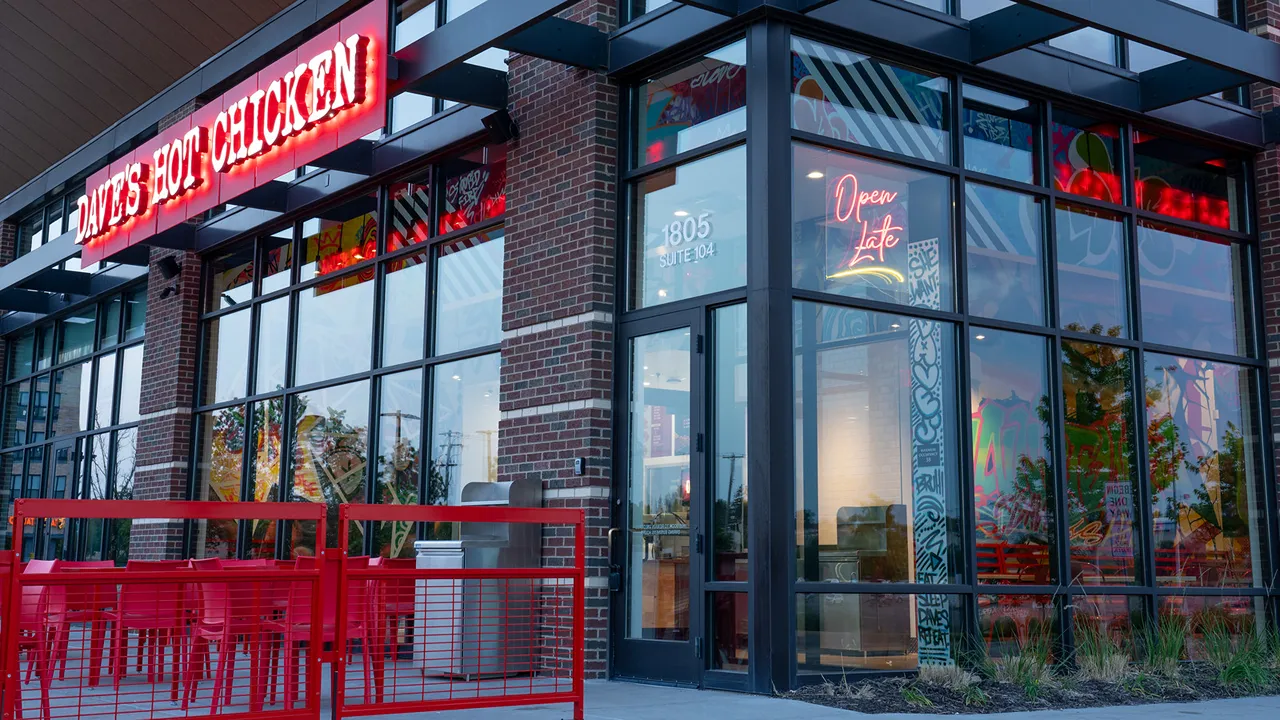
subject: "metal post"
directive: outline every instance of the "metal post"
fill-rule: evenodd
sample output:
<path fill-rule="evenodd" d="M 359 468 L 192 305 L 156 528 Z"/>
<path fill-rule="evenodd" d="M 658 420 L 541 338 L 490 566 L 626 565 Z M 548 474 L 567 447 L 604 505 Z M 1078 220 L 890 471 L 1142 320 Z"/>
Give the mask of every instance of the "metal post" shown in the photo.
<path fill-rule="evenodd" d="M 793 555 L 794 535 L 793 500 L 792 389 L 790 195 L 791 158 L 789 100 L 790 93 L 789 28 L 768 18 L 748 28 L 747 153 L 748 209 L 748 386 L 759 390 L 748 395 L 748 476 L 761 501 L 749 503 L 750 531 L 748 541 L 751 577 L 748 690 L 763 694 L 790 687 L 794 664 Z"/>

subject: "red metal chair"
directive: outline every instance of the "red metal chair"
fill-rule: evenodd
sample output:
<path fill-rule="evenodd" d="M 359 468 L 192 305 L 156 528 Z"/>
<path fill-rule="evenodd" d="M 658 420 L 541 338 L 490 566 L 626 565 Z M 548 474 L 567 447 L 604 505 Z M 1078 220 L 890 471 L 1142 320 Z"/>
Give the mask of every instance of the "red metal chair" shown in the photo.
<path fill-rule="evenodd" d="M 50 713 L 49 689 L 52 678 L 52 662 L 58 649 L 62 647 L 62 639 L 67 631 L 65 586 L 41 584 L 23 584 L 20 600 L 19 637 L 19 650 L 26 648 L 28 653 L 28 667 L 24 682 L 29 684 L 34 669 L 39 679 L 42 718 L 48 720 Z M 21 571 L 24 577 L 52 574 L 58 570 L 60 561 L 30 560 Z M 19 693 L 15 705 L 20 714 L 23 699 Z"/>
<path fill-rule="evenodd" d="M 72 584 L 66 587 L 67 621 L 68 625 L 80 624 L 89 626 L 90 633 L 89 680 L 91 686 L 97 685 L 104 641 L 102 611 L 111 609 L 115 599 L 117 587 L 113 584 L 86 585 Z M 59 561 L 58 572 L 91 571 L 111 571 L 116 569 L 113 561 Z M 65 680 L 69 653 L 70 631 L 63 636 L 61 646 L 58 650 L 60 665 L 59 680 Z"/>
<path fill-rule="evenodd" d="M 312 591 L 309 583 L 295 582 L 290 585 L 289 600 L 281 620 L 268 623 L 268 627 L 282 636 L 285 644 L 285 709 L 292 709 L 297 697 L 297 679 L 301 668 L 298 645 L 311 641 Z M 370 702 L 373 676 L 372 639 L 366 631 L 371 625 L 367 620 L 369 601 L 368 582 L 350 583 L 347 591 L 348 619 L 346 627 L 348 640 L 361 640 L 363 647 L 362 653 L 366 702 Z M 350 648 L 331 647 L 336 641 L 337 605 L 339 586 L 339 560 L 335 558 L 320 564 L 322 643 L 332 648 L 329 655 L 315 648 L 308 648 L 308 653 L 319 653 L 319 662 L 331 661 L 337 652 L 346 652 L 350 657 Z M 313 570 L 318 566 L 315 557 L 299 556 L 296 560 L 296 570 Z M 366 556 L 347 558 L 347 570 L 368 568 L 370 559 Z"/>
<path fill-rule="evenodd" d="M 261 710 L 265 694 L 264 687 L 269 671 L 263 672 L 265 626 L 263 618 L 271 588 L 252 582 L 218 582 L 205 580 L 200 583 L 196 619 L 192 626 L 192 655 L 187 667 L 183 705 L 184 711 L 195 697 L 198 689 L 198 679 L 204 676 L 209 664 L 210 646 L 217 646 L 218 657 L 211 700 L 211 712 L 216 713 L 220 697 L 223 705 L 232 705 L 236 648 L 241 640 L 250 656 L 251 681 L 249 685 L 251 711 Z M 194 561 L 195 570 L 201 571 L 271 569 L 267 562 L 206 559 Z"/>
<path fill-rule="evenodd" d="M 385 617 L 385 637 L 393 657 L 397 654 L 399 631 L 402 626 L 407 629 L 415 614 L 416 583 L 413 579 L 395 578 L 387 578 L 376 580 L 372 589 L 370 616 L 375 617 L 381 612 Z M 416 568 L 416 560 L 411 558 L 391 558 L 375 557 L 370 560 L 369 567 L 381 567 L 391 570 L 411 570 Z"/>
<path fill-rule="evenodd" d="M 153 684 L 164 679 L 163 661 L 166 647 L 171 647 L 172 700 L 177 701 L 179 670 L 184 652 L 185 619 L 183 610 L 186 588 L 179 575 L 172 582 L 162 584 L 122 582 L 115 608 L 102 617 L 113 625 L 112 670 L 117 691 L 127 671 L 128 657 L 128 640 L 130 631 L 138 631 L 138 652 L 136 668 L 141 673 L 144 653 L 148 656 L 148 681 Z M 133 572 L 167 572 L 176 574 L 190 566 L 188 561 L 130 561 L 126 565 L 126 574 Z"/>

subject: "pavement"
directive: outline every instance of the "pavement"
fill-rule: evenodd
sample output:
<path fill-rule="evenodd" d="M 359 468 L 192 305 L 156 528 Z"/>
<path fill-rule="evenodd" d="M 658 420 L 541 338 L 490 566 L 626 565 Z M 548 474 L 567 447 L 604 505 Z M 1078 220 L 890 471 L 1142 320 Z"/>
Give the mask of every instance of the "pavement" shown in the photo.
<path fill-rule="evenodd" d="M 930 720 L 963 716 L 924 714 L 889 714 L 869 715 L 819 706 L 798 701 L 751 695 L 609 681 L 587 681 L 586 686 L 586 720 L 758 720 L 850 720 L 856 717 L 866 717 L 878 720 Z M 1199 715 L 1211 720 L 1280 720 L 1280 697 L 1263 697 L 1190 703 L 1007 713 L 966 717 L 1006 720 L 1183 720 L 1195 720 Z M 572 709 L 568 704 L 432 713 L 426 715 L 440 720 L 572 720 Z"/>

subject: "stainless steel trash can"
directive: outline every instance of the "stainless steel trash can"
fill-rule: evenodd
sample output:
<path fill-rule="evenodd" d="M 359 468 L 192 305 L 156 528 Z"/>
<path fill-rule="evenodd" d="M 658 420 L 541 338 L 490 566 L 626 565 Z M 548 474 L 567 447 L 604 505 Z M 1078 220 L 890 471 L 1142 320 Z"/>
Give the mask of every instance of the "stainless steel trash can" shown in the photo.
<path fill-rule="evenodd" d="M 446 579 L 417 581 L 415 661 L 425 675 L 474 679 L 525 674 L 535 671 L 534 644 L 535 580 L 498 578 L 458 580 Z M 459 539 L 419 541 L 415 543 L 417 569 L 508 568 L 538 567 L 541 563 L 541 527 L 534 525 L 499 523 L 461 523 L 458 531 Z M 502 483 L 470 483 L 462 489 L 462 506 L 520 507 L 536 507 L 541 505 L 541 485 L 517 481 Z"/>

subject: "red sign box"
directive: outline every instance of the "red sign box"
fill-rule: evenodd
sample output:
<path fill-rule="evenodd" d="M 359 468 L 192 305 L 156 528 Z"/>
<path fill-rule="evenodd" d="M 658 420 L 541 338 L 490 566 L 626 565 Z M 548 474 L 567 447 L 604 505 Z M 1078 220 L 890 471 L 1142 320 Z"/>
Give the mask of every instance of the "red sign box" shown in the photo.
<path fill-rule="evenodd" d="M 97 262 L 236 197 L 381 128 L 386 115 L 387 0 L 374 0 L 297 48 L 89 178 L 79 206 L 78 240 L 84 265 Z"/>

